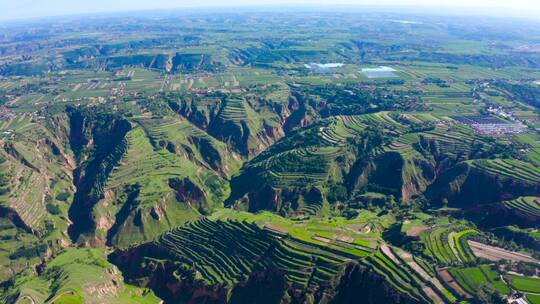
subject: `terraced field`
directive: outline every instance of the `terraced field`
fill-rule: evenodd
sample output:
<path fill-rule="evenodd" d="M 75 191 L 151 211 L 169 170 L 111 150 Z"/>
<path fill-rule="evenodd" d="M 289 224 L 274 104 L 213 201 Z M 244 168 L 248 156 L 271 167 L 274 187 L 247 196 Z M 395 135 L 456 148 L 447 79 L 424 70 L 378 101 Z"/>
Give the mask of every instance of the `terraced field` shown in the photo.
<path fill-rule="evenodd" d="M 71 169 L 68 157 L 61 148 L 60 140 L 42 123 L 34 122 L 24 115 L 20 115 L 17 124 L 15 119 L 10 125 L 10 129 L 16 140 L 9 138 L 4 140 L 0 139 L 0 157 L 3 161 L 0 165 L 0 170 L 2 177 L 2 182 L 0 196 L 0 204 L 16 211 L 24 224 L 38 234 L 43 232 L 45 221 L 52 220 L 51 215 L 47 212 L 46 205 L 54 203 L 49 198 L 54 197 L 61 192 L 71 192 Z"/>
<path fill-rule="evenodd" d="M 198 277 L 211 284 L 225 283 L 230 286 L 242 281 L 252 272 L 276 267 L 284 273 L 286 280 L 298 288 L 313 290 L 327 285 L 330 280 L 339 274 L 344 264 L 348 262 L 358 262 L 385 279 L 393 288 L 419 301 L 440 304 L 457 300 L 436 278 L 423 269 L 410 254 L 400 249 L 383 244 L 375 251 L 361 251 L 354 241 L 341 241 L 335 242 L 323 236 L 319 236 L 306 240 L 294 237 L 283 227 L 267 224 L 261 229 L 257 224 L 244 221 L 228 220 L 214 220 L 202 219 L 166 233 L 152 243 L 156 248 L 149 251 L 159 253 L 160 258 L 172 259 L 195 269 Z"/>
<path fill-rule="evenodd" d="M 211 220 L 230 221 L 237 221 L 253 223 L 262 228 L 306 242 L 344 251 L 349 254 L 361 257 L 368 255 L 378 247 L 380 241 L 379 236 L 381 228 L 384 224 L 384 220 L 378 218 L 372 213 L 366 210 L 359 218 L 352 220 L 347 220 L 343 218 L 336 220 L 323 220 L 316 218 L 299 222 L 284 218 L 271 212 L 265 211 L 254 214 L 247 212 L 234 211 L 225 208 L 215 211 L 210 218 Z"/>
<path fill-rule="evenodd" d="M 401 154 L 404 159 L 409 159 L 420 156 L 416 150 L 414 149 L 413 145 L 419 143 L 419 136 L 413 133 L 409 133 L 399 137 L 396 141 L 394 141 L 389 145 L 385 147 L 385 151 L 392 152 L 397 152 Z"/>
<path fill-rule="evenodd" d="M 257 171 L 263 179 L 276 188 L 291 186 L 317 185 L 326 181 L 335 159 L 345 152 L 341 149 L 348 140 L 363 130 L 364 125 L 358 118 L 351 116 L 331 120 L 319 127 L 314 127 L 297 135 L 291 142 L 278 143 L 273 149 L 264 152 L 246 165 L 244 170 L 248 171 L 253 170 Z"/>
<path fill-rule="evenodd" d="M 407 126 L 397 121 L 391 117 L 390 112 L 378 112 L 378 113 L 362 115 L 360 116 L 363 123 L 370 126 L 381 126 L 390 129 L 394 129 L 395 132 L 399 133 L 405 131 L 407 128 Z"/>
<path fill-rule="evenodd" d="M 438 280 L 429 274 L 413 259 L 412 255 L 400 249 L 393 248 L 383 244 L 378 251 L 377 251 L 360 262 L 366 264 L 376 272 L 381 275 L 397 289 L 404 293 L 408 294 L 412 297 L 425 302 L 436 303 L 442 303 L 453 302 L 457 300 Z"/>
<path fill-rule="evenodd" d="M 498 273 L 494 271 L 487 265 L 481 265 L 483 266 L 464 268 L 453 268 L 449 269 L 449 273 L 453 276 L 460 286 L 469 294 L 475 294 L 478 289 L 483 285 L 486 285 L 493 289 L 498 291 L 502 294 L 507 295 L 511 293 L 510 289 L 502 279 Z"/>
<path fill-rule="evenodd" d="M 489 289 L 508 295 L 516 291 L 525 293 L 531 303 L 540 302 L 539 279 L 510 274 L 538 264 L 540 205 L 540 51 L 540 28 L 525 20 L 490 18 L 409 15 L 402 12 L 291 12 L 264 10 L 173 12 L 128 13 L 80 20 L 75 17 L 0 24 L 0 304 L 134 303 L 383 303 L 421 304 L 484 303 Z M 380 66 L 395 68 L 395 77 L 372 78 L 362 72 Z M 513 122 L 517 126 L 495 127 L 484 134 L 470 124 Z"/>
<path fill-rule="evenodd" d="M 15 277 L 15 281 L 18 287 L 14 294 L 0 295 L 0 300 L 4 296 L 10 296 L 14 303 L 50 304 L 91 302 L 98 303 L 133 303 L 156 304 L 160 301 L 151 291 L 141 289 L 124 283 L 121 278 L 118 269 L 108 262 L 103 252 L 98 249 L 80 249 L 70 248 L 62 252 L 49 262 L 41 274 L 30 273 L 27 277 Z M 93 299 L 90 302 L 84 299 Z"/>
<path fill-rule="evenodd" d="M 445 265 L 455 265 L 474 261 L 475 257 L 473 254 L 466 241 L 467 236 L 477 232 L 474 230 L 461 228 L 453 226 L 446 227 L 441 227 L 433 228 L 421 234 L 421 239 L 427 247 L 427 254 L 433 258 L 439 263 Z"/>
<path fill-rule="evenodd" d="M 276 267 L 284 272 L 289 281 L 308 288 L 323 284 L 337 274 L 340 268 L 345 262 L 358 259 L 358 257 L 341 251 L 327 249 L 297 239 L 286 237 L 279 237 L 266 230 L 262 230 L 255 225 L 244 222 L 224 221 L 212 221 L 204 219 L 174 230 L 163 235 L 157 240 L 156 245 L 189 265 L 193 265 L 203 279 L 211 283 L 224 283 L 233 284 L 238 282 L 248 274 L 255 270 L 265 269 L 269 267 Z"/>
<path fill-rule="evenodd" d="M 2 131 L 15 130 L 23 131 L 30 128 L 34 125 L 32 121 L 34 119 L 32 115 L 25 113 L 21 115 L 14 115 L 12 118 L 3 120 L 0 124 L 0 130 Z"/>
<path fill-rule="evenodd" d="M 526 297 L 528 302 L 532 304 L 540 304 L 540 295 L 534 294 L 527 294 Z"/>
<path fill-rule="evenodd" d="M 431 181 L 429 177 L 432 175 L 428 172 L 425 172 L 426 168 L 429 168 L 429 163 L 426 158 L 414 147 L 419 144 L 420 136 L 414 133 L 409 133 L 401 136 L 384 148 L 385 153 L 398 153 L 402 161 L 401 172 L 401 198 L 406 201 L 409 200 L 412 195 L 424 191 Z"/>
<path fill-rule="evenodd" d="M 336 158 L 344 156 L 349 140 L 360 135 L 369 123 L 383 126 L 400 126 L 385 113 L 384 113 L 356 116 L 338 116 L 301 132 L 289 140 L 280 142 L 245 165 L 245 170 L 253 170 L 260 171 L 261 176 L 277 188 L 288 186 L 303 186 L 307 184 L 317 185 L 326 181 L 333 168 Z M 375 155 L 383 151 L 381 147 L 376 147 L 370 154 Z"/>
<path fill-rule="evenodd" d="M 318 148 L 296 149 L 292 151 L 287 151 L 276 155 L 256 165 L 264 167 L 264 177 L 275 187 L 279 187 L 310 184 L 314 185 L 323 183 L 327 180 L 330 163 L 338 153 L 338 149 L 333 147 L 326 147 L 322 148 Z"/>
<path fill-rule="evenodd" d="M 519 160 L 511 159 L 494 159 L 492 160 L 480 160 L 467 162 L 473 167 L 477 168 L 489 174 L 496 176 L 502 176 L 519 180 L 525 182 L 525 183 L 536 184 L 540 181 L 540 168 L 534 166 Z"/>
<path fill-rule="evenodd" d="M 163 118 L 140 118 L 136 120 L 144 130 L 155 148 L 164 148 L 188 161 L 204 165 L 210 169 L 216 170 L 225 175 L 229 175 L 239 170 L 240 156 L 231 151 L 226 144 L 218 140 L 211 136 L 203 130 L 181 117 L 165 117 Z"/>
<path fill-rule="evenodd" d="M 113 171 L 107 182 L 105 190 L 109 193 L 117 195 L 117 199 L 124 205 L 115 213 L 115 224 L 109 227 L 105 226 L 100 228 L 109 230 L 109 240 L 118 244 L 126 244 L 148 240 L 165 231 L 185 222 L 200 217 L 199 211 L 205 208 L 211 208 L 215 202 L 223 200 L 228 190 L 221 188 L 219 181 L 223 178 L 212 171 L 209 165 L 205 171 L 197 166 L 204 161 L 199 153 L 200 163 L 193 159 L 196 155 L 179 154 L 172 153 L 163 147 L 154 147 L 142 128 L 138 127 L 127 134 L 127 152 L 120 163 Z M 171 185 L 173 180 L 184 181 L 193 187 L 201 190 L 191 189 L 196 193 L 201 193 L 199 198 L 188 199 L 183 195 L 180 203 L 174 191 L 185 191 L 180 188 L 175 190 Z M 167 125 L 158 123 L 149 131 L 158 141 L 161 132 L 173 132 Z M 181 126 L 172 125 L 174 129 L 182 130 Z M 135 224 L 141 216 L 143 224 Z M 107 200 L 103 200 L 100 204 L 108 204 Z M 182 133 L 176 133 L 178 138 Z M 175 140 L 174 135 L 171 140 Z"/>
<path fill-rule="evenodd" d="M 435 141 L 438 152 L 444 155 L 455 155 L 459 153 L 469 153 L 475 144 L 483 143 L 484 140 L 476 136 L 468 129 L 463 126 L 452 126 L 452 129 L 445 128 L 441 128 L 426 132 L 421 135 L 423 139 Z"/>
<path fill-rule="evenodd" d="M 536 218 L 540 218 L 540 198 L 536 197 L 521 197 L 515 200 L 507 201 L 503 202 L 503 205 L 507 208 L 524 214 Z"/>
<path fill-rule="evenodd" d="M 238 122 L 244 121 L 248 119 L 248 115 L 245 102 L 242 98 L 231 98 L 227 99 L 225 107 L 221 111 L 220 115 L 223 119 Z"/>

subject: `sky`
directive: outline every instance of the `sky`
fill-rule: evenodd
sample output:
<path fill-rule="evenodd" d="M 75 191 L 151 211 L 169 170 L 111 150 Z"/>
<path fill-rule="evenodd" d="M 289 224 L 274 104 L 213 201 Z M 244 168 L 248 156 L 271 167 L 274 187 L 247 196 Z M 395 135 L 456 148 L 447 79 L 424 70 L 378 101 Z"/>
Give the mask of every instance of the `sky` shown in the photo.
<path fill-rule="evenodd" d="M 540 0 L 534 0 L 310 0 L 178 0 L 0 0 L 0 20 L 9 20 L 41 17 L 108 12 L 135 11 L 153 9 L 164 9 L 194 7 L 252 6 L 291 5 L 321 5 L 325 6 L 338 5 L 377 6 L 391 6 L 432 7 L 439 6 L 456 8 L 481 9 L 491 9 L 484 11 L 508 12 L 515 16 L 521 14 L 526 17 L 537 17 L 540 21 Z"/>

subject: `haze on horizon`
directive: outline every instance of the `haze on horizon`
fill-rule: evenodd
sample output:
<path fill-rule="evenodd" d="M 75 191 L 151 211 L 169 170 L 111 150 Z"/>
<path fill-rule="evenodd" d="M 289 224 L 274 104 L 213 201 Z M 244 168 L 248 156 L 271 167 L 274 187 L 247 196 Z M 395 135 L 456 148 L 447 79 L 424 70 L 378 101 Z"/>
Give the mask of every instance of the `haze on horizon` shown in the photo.
<path fill-rule="evenodd" d="M 0 20 L 10 20 L 56 16 L 131 11 L 189 8 L 230 7 L 243 6 L 247 7 L 262 6 L 304 6 L 308 7 L 321 6 L 337 6 L 342 5 L 351 6 L 378 6 L 387 8 L 398 7 L 425 8 L 443 7 L 455 9 L 470 10 L 478 14 L 493 12 L 497 15 L 521 16 L 540 20 L 540 1 L 534 0 L 516 0 L 512 1 L 502 0 L 440 0 L 436 2 L 429 0 L 318 0 L 314 1 L 304 0 L 230 0 L 225 3 L 219 0 L 200 0 L 196 2 L 184 0 L 177 1 L 173 0 L 116 0 L 112 1 L 100 0 L 84 0 L 80 1 L 64 0 L 48 0 L 44 1 L 38 0 L 0 0 Z"/>

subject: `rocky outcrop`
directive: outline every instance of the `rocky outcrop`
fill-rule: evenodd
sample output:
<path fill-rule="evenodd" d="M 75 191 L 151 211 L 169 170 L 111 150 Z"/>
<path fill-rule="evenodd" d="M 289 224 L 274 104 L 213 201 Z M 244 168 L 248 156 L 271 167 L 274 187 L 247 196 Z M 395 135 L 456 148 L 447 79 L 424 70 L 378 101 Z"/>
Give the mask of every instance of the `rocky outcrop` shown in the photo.
<path fill-rule="evenodd" d="M 191 181 L 189 178 L 186 177 L 182 179 L 178 178 L 169 179 L 169 185 L 175 192 L 176 200 L 179 202 L 183 202 L 188 204 L 203 212 L 205 208 L 208 208 L 207 195 L 204 191 Z"/>

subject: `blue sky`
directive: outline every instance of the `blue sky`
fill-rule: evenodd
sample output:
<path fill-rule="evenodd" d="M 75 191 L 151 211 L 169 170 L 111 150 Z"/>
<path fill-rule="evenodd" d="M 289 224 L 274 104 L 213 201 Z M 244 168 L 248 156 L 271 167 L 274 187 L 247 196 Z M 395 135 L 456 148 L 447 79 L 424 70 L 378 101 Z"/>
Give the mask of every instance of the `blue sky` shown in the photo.
<path fill-rule="evenodd" d="M 309 4 L 336 5 L 334 4 L 351 5 L 410 6 L 440 6 L 486 8 L 510 9 L 515 10 L 514 15 L 519 11 L 525 15 L 532 16 L 540 16 L 540 0 L 534 0 L 408 0 L 301 0 L 187 0 L 70 0 L 0 0 L 0 20 L 19 19 L 37 17 L 88 13 L 111 12 L 152 9 L 160 9 L 190 7 L 235 6 L 276 5 L 298 4 L 305 5 Z"/>

